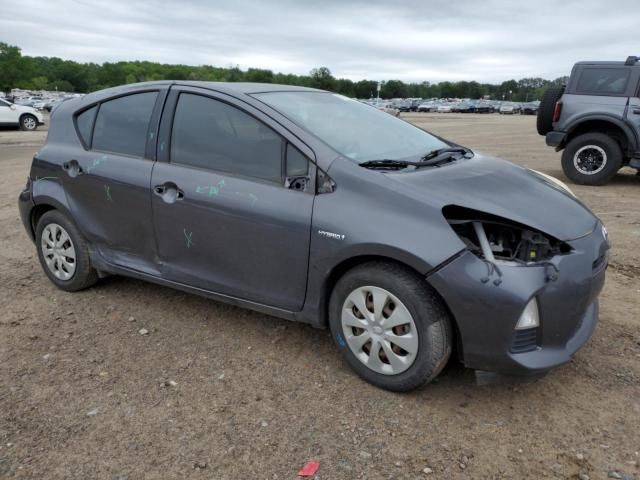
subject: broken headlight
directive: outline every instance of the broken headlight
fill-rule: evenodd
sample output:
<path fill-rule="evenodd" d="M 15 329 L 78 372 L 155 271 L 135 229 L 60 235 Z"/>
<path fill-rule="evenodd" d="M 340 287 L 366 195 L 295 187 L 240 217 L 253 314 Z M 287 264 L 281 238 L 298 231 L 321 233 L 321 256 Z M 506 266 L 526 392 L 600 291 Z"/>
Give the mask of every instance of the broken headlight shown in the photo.
<path fill-rule="evenodd" d="M 492 262 L 496 260 L 509 261 L 521 263 L 531 263 L 548 261 L 554 256 L 570 252 L 571 248 L 567 244 L 539 231 L 506 219 L 470 209 L 453 206 L 448 206 L 443 209 L 443 213 L 448 222 L 469 250 L 481 258 Z"/>

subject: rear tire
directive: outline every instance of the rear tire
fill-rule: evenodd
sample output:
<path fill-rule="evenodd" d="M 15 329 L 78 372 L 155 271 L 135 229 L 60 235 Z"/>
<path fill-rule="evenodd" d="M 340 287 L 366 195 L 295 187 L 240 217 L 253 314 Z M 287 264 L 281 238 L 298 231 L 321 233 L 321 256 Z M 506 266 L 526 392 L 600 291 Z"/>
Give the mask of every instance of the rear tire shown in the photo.
<path fill-rule="evenodd" d="M 562 155 L 562 167 L 566 176 L 575 183 L 586 185 L 602 185 L 611 180 L 622 166 L 623 158 L 621 147 L 616 140 L 606 134 L 590 132 L 575 137 L 569 141 Z"/>
<path fill-rule="evenodd" d="M 356 267 L 348 272 L 337 282 L 331 296 L 329 310 L 329 322 L 333 338 L 349 366 L 363 379 L 381 388 L 398 392 L 410 391 L 429 382 L 439 374 L 446 364 L 452 351 L 453 335 L 450 317 L 441 299 L 422 277 L 404 266 L 387 262 L 371 262 Z M 352 298 L 364 298 L 365 302 L 360 302 L 363 312 L 353 303 Z M 362 322 L 363 327 L 351 328 L 350 323 L 354 320 Z M 372 340 L 359 346 L 359 338 Z M 389 326 L 399 321 L 406 322 L 393 326 Z"/>
<path fill-rule="evenodd" d="M 557 101 L 561 98 L 564 92 L 564 87 L 551 87 L 546 89 L 544 93 L 538 108 L 536 125 L 538 133 L 543 136 L 553 130 L 553 115 Z"/>
<path fill-rule="evenodd" d="M 71 292 L 85 289 L 95 284 L 98 279 L 98 274 L 91 264 L 88 244 L 76 227 L 67 217 L 58 211 L 52 210 L 44 214 L 38 222 L 36 229 L 36 245 L 40 262 L 45 273 L 54 284 L 60 289 Z"/>

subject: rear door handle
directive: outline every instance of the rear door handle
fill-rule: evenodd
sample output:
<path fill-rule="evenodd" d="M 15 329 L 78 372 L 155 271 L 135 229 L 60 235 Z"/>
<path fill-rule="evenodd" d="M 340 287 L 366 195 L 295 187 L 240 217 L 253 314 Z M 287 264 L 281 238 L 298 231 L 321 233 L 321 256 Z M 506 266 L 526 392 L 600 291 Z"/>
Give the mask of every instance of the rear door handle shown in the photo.
<path fill-rule="evenodd" d="M 62 164 L 63 169 L 67 172 L 69 176 L 73 178 L 84 173 L 84 171 L 82 167 L 76 159 L 68 161 Z"/>
<path fill-rule="evenodd" d="M 636 114 L 640 114 L 640 108 L 635 108 L 634 110 L 633 108 L 633 113 Z"/>
<path fill-rule="evenodd" d="M 165 203 L 173 203 L 176 201 L 184 199 L 184 192 L 180 189 L 172 182 L 166 182 L 163 184 L 153 186 L 153 191 L 156 195 L 160 196 Z"/>

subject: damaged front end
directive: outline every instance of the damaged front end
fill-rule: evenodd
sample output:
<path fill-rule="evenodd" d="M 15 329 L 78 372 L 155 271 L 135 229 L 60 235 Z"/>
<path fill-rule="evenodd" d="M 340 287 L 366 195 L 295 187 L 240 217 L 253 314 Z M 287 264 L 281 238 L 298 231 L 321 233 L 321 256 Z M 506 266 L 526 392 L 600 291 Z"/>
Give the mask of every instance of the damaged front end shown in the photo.
<path fill-rule="evenodd" d="M 608 242 L 599 223 L 593 232 L 579 239 L 562 241 L 544 232 L 498 216 L 458 206 L 445 206 L 443 216 L 467 248 L 463 253 L 429 276 L 429 281 L 442 295 L 455 318 L 464 348 L 462 358 L 467 367 L 510 375 L 540 373 L 569 360 L 570 356 L 591 336 L 597 320 L 597 296 L 602 288 L 607 260 Z"/>
<path fill-rule="evenodd" d="M 466 208 L 454 206 L 448 206 L 443 209 L 443 214 L 452 228 L 470 251 L 487 264 L 489 275 L 483 278 L 483 282 L 488 282 L 491 275 L 495 272 L 498 277 L 502 276 L 499 264 L 510 265 L 543 266 L 547 270 L 546 281 L 553 281 L 557 279 L 558 268 L 551 260 L 556 256 L 571 253 L 571 247 L 566 243 L 544 233 L 509 220 L 489 214 Z M 501 283 L 499 278 L 493 281 Z"/>

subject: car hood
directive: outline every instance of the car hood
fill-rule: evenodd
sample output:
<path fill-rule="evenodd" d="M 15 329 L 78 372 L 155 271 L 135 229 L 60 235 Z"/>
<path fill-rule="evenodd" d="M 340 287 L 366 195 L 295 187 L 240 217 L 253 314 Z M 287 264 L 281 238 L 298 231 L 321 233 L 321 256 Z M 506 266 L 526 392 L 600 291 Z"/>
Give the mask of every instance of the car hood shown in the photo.
<path fill-rule="evenodd" d="M 593 231 L 598 219 L 584 204 L 557 185 L 530 170 L 496 158 L 478 155 L 470 159 L 463 159 L 439 168 L 429 167 L 411 172 L 394 172 L 386 175 L 407 194 L 418 200 L 440 209 L 448 205 L 456 205 L 499 216 L 533 228 L 563 241 L 579 238 Z"/>

